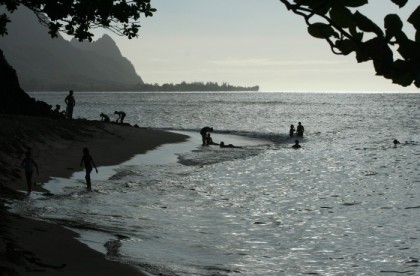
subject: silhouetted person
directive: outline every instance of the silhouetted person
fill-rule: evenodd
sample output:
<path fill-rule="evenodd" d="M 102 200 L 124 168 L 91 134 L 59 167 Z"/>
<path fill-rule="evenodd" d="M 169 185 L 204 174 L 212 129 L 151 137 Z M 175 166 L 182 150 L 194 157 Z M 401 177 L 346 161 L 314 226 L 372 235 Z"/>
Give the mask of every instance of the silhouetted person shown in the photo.
<path fill-rule="evenodd" d="M 103 113 L 100 114 L 101 120 L 101 121 L 108 122 L 110 122 L 110 120 L 109 116 Z"/>
<path fill-rule="evenodd" d="M 395 140 L 394 138 L 393 143 L 396 147 L 397 144 L 401 144 L 400 143 L 396 138 Z"/>
<path fill-rule="evenodd" d="M 293 136 L 294 132 L 295 132 L 295 128 L 293 124 L 290 126 L 289 135 L 292 136 Z"/>
<path fill-rule="evenodd" d="M 209 126 L 202 128 L 200 131 L 201 137 L 202 135 L 202 144 L 203 146 L 207 144 L 206 143 L 207 133 L 213 131 L 213 128 L 211 127 L 207 127 Z"/>
<path fill-rule="evenodd" d="M 71 119 L 73 115 L 73 109 L 75 105 L 75 100 L 73 94 L 73 90 L 70 90 L 69 93 L 65 99 L 66 106 L 66 117 Z"/>
<path fill-rule="evenodd" d="M 95 168 L 97 174 L 98 172 L 98 171 L 94 162 L 93 159 L 89 153 L 89 152 L 88 148 L 84 148 L 83 151 L 83 155 L 81 161 L 81 166 L 83 166 L 84 165 L 86 173 L 85 177 L 87 186 L 87 190 L 90 191 L 92 190 L 91 185 L 91 184 L 90 174 L 93 168 Z"/>
<path fill-rule="evenodd" d="M 53 114 L 58 117 L 60 113 L 60 105 L 57 104 L 54 110 L 53 109 Z"/>
<path fill-rule="evenodd" d="M 223 141 L 221 142 L 220 143 L 220 148 L 240 148 L 242 147 L 232 145 L 232 144 L 225 145 Z"/>
<path fill-rule="evenodd" d="M 54 116 L 59 117 L 64 117 L 66 116 L 66 112 L 63 110 L 64 111 L 60 111 L 61 106 L 57 104 L 55 109 L 53 111 Z"/>
<path fill-rule="evenodd" d="M 29 195 L 31 193 L 32 189 L 32 176 L 35 168 L 38 176 L 39 174 L 39 172 L 37 164 L 32 157 L 31 151 L 29 150 L 25 153 L 25 157 L 21 164 L 21 166 L 25 169 L 25 173 L 27 184 L 27 195 Z"/>
<path fill-rule="evenodd" d="M 119 121 L 122 125 L 125 117 L 126 117 L 126 113 L 122 111 L 116 111 L 113 113 L 119 116 L 116 121 L 118 123 Z"/>
<path fill-rule="evenodd" d="M 301 148 L 301 145 L 300 145 L 298 140 L 295 140 L 295 143 L 292 147 L 292 148 L 297 149 Z"/>
<path fill-rule="evenodd" d="M 302 124 L 300 123 L 302 122 L 298 122 L 297 130 L 296 131 L 298 136 L 303 136 L 304 130 L 304 128 Z"/>
<path fill-rule="evenodd" d="M 209 145 L 220 145 L 217 143 L 213 142 L 212 138 L 210 134 L 211 133 L 208 133 L 206 139 L 206 144 Z"/>

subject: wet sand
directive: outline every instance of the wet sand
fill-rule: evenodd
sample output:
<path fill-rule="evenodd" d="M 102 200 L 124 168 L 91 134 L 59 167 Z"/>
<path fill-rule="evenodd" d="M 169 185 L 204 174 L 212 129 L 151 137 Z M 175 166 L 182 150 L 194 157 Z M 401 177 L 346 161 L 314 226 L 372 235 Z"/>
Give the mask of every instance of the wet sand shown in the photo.
<path fill-rule="evenodd" d="M 40 175 L 35 177 L 35 181 L 45 183 L 52 177 L 69 177 L 76 171 L 81 171 L 80 163 L 83 148 L 88 147 L 95 162 L 98 167 L 118 164 L 128 160 L 135 155 L 144 153 L 166 143 L 176 143 L 184 141 L 187 137 L 183 135 L 156 130 L 81 120 L 65 120 L 20 116 L 13 116 L 1 115 L 0 120 L 0 191 L 2 199 L 0 213 L 1 224 L 0 229 L 0 271 L 5 275 L 30 275 L 34 274 L 51 275 L 144 275 L 144 273 L 129 265 L 116 262 L 107 258 L 102 254 L 89 248 L 75 239 L 76 234 L 60 225 L 56 225 L 18 216 L 8 212 L 4 206 L 4 202 L 11 198 L 25 199 L 26 187 L 23 171 L 20 165 L 26 151 L 30 148 L 39 167 Z M 42 185 L 34 185 L 33 190 L 42 191 Z"/>

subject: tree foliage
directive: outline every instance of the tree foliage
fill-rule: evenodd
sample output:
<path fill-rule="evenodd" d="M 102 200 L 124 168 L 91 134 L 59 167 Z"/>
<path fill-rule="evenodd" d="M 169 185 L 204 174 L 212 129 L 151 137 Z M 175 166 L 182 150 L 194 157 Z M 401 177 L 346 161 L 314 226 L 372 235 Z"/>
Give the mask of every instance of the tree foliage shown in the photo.
<path fill-rule="evenodd" d="M 80 40 L 87 40 L 92 41 L 93 34 L 90 31 L 95 28 L 100 27 L 108 29 L 120 35 L 130 38 L 137 37 L 140 26 L 139 22 L 141 16 L 147 17 L 152 16 L 156 9 L 152 8 L 149 0 L 119 0 L 115 1 L 111 0 L 0 0 L 0 6 L 4 7 L 8 12 L 12 13 L 21 6 L 25 6 L 34 12 L 38 18 L 41 24 L 48 26 L 51 37 L 57 37 L 59 30 Z M 0 14 L 0 35 L 7 35 L 7 25 L 10 21 L 6 13 Z"/>
<path fill-rule="evenodd" d="M 361 13 L 356 9 L 368 4 L 368 0 L 279 0 L 292 12 L 303 17 L 308 27 L 309 34 L 316 38 L 325 39 L 329 44 L 333 53 L 339 55 L 348 55 L 354 52 L 358 63 L 372 60 L 377 75 L 390 79 L 395 83 L 404 86 L 414 85 L 420 88 L 420 5 L 416 8 L 408 19 L 416 31 L 415 38 L 410 39 L 403 30 L 403 22 L 397 14 L 389 14 L 385 16 L 383 28 L 380 27 L 366 16 Z M 400 8 L 405 6 L 408 0 L 390 0 Z"/>
<path fill-rule="evenodd" d="M 184 81 L 178 84 L 166 83 L 161 85 L 157 84 L 142 84 L 136 85 L 134 91 L 151 92 L 151 91 L 156 92 L 170 92 L 174 91 L 179 92 L 219 92 L 224 91 L 222 92 L 231 91 L 259 91 L 259 86 L 243 87 L 245 86 L 235 86 L 225 83 L 220 84 L 216 82 L 194 82 L 188 83 Z"/>

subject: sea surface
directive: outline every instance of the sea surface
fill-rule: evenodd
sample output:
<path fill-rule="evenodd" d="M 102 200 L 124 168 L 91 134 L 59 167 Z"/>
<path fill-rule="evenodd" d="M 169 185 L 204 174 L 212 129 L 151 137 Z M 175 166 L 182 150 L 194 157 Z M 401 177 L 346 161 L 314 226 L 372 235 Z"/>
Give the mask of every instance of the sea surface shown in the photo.
<path fill-rule="evenodd" d="M 109 258 L 129 263 L 153 275 L 420 275 L 420 94 L 268 93 L 80 93 L 75 92 L 75 118 L 99 119 L 102 111 L 115 120 L 114 110 L 122 110 L 127 113 L 126 122 L 140 126 L 168 130 L 189 135 L 190 139 L 185 143 L 165 145 L 117 166 L 99 168 L 99 174 L 92 174 L 94 192 L 85 192 L 84 172 L 77 172 L 69 179 L 56 178 L 45 185 L 52 194 L 33 193 L 27 200 L 13 204 L 14 210 L 21 214 L 66 225 L 80 234 L 80 240 L 97 250 L 106 253 Z M 213 140 L 243 147 L 237 148 L 202 147 L 199 131 L 204 126 L 214 126 Z M 297 138 L 288 136 L 289 125 L 301 122 L 305 128 L 304 138 L 299 138 L 302 148 L 298 150 L 290 148 Z M 33 93 L 34 98 L 63 106 L 66 93 Z M 394 147 L 393 139 L 397 139 L 402 143 Z"/>

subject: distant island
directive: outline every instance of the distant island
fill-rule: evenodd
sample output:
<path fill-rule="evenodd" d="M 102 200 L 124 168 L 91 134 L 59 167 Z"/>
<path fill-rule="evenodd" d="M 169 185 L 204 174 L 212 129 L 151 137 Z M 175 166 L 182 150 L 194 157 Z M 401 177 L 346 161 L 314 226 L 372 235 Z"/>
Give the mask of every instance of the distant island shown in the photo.
<path fill-rule="evenodd" d="M 145 92 L 210 92 L 233 91 L 259 91 L 259 86 L 246 87 L 242 86 L 234 86 L 224 82 L 220 84 L 216 82 L 194 82 L 188 83 L 184 81 L 176 85 L 172 83 L 159 85 L 160 84 L 140 84 L 135 87 L 134 91 Z"/>
<path fill-rule="evenodd" d="M 148 84 L 138 75 L 130 60 L 123 56 L 115 41 L 108 35 L 104 34 L 101 38 L 92 42 L 80 42 L 75 39 L 67 41 L 60 34 L 56 39 L 51 39 L 45 26 L 38 24 L 38 20 L 32 12 L 26 9 L 20 9 L 12 14 L 12 23 L 7 26 L 11 34 L 0 38 L 1 49 L 10 65 L 14 67 L 18 74 L 20 85 L 25 91 L 34 92 L 50 91 L 54 92 L 67 91 L 71 89 L 79 92 L 88 91 L 104 91 L 121 92 L 125 91 L 152 92 L 161 92 L 240 91 L 259 91 L 259 86 L 248 87 L 236 86 L 225 83 L 220 84 L 216 82 L 196 82 L 188 83 L 184 81 L 178 84 L 169 83 L 161 84 Z"/>

